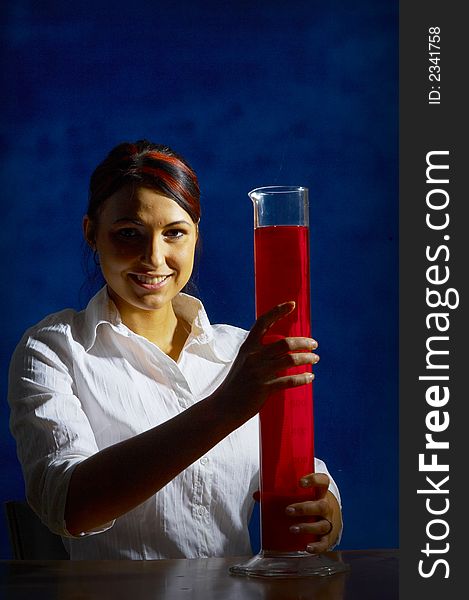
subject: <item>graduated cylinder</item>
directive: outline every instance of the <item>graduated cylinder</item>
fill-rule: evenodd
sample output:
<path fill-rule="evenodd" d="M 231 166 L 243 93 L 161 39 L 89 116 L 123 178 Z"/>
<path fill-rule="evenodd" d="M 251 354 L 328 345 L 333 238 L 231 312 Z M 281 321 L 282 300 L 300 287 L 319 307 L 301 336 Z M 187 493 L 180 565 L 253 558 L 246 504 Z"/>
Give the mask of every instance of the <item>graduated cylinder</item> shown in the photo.
<path fill-rule="evenodd" d="M 267 343 L 286 336 L 311 337 L 309 228 L 308 215 L 308 189 L 303 187 L 274 186 L 256 189 L 249 193 L 254 205 L 254 242 L 256 317 L 280 303 L 294 300 L 297 308 L 286 317 L 277 322 L 264 338 Z M 314 470 L 313 389 L 310 384 L 271 394 L 260 412 L 260 436 L 261 458 L 260 484 L 261 500 L 261 543 L 263 551 L 276 553 L 304 551 L 308 542 L 312 541 L 311 535 L 293 534 L 288 529 L 295 521 L 285 515 L 285 509 L 289 504 L 311 499 L 311 490 L 299 487 L 299 478 Z M 289 369 L 280 374 L 301 373 L 312 369 L 302 366 Z"/>

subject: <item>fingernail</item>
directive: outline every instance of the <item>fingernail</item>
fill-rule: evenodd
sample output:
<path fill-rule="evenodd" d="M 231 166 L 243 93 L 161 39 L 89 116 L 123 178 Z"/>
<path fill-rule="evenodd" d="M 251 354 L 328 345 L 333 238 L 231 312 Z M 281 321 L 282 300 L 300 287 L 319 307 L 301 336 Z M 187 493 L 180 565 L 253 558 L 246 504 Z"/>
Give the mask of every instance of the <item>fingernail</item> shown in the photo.
<path fill-rule="evenodd" d="M 300 486 L 303 487 L 308 487 L 308 480 L 306 479 L 301 479 L 300 482 Z"/>
<path fill-rule="evenodd" d="M 319 346 L 318 345 L 317 341 L 313 340 L 312 341 L 312 348 L 315 349 Z"/>
<path fill-rule="evenodd" d="M 300 533 L 300 528 L 297 526 L 291 526 L 289 529 L 290 532 L 296 534 Z"/>
<path fill-rule="evenodd" d="M 285 513 L 286 511 L 286 514 L 292 515 L 296 513 L 295 508 L 291 507 L 287 507 Z"/>
<path fill-rule="evenodd" d="M 307 549 L 308 552 L 314 553 L 316 550 L 316 546 L 313 544 L 308 544 L 306 549 Z"/>

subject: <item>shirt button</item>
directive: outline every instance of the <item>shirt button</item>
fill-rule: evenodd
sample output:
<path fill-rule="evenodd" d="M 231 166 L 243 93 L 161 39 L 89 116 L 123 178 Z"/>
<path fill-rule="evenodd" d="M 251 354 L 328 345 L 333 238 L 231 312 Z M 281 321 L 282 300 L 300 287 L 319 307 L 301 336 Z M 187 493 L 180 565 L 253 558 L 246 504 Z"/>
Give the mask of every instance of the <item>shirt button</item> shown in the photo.
<path fill-rule="evenodd" d="M 206 457 L 202 457 L 200 460 L 200 463 L 205 466 L 209 461 L 210 460 Z"/>

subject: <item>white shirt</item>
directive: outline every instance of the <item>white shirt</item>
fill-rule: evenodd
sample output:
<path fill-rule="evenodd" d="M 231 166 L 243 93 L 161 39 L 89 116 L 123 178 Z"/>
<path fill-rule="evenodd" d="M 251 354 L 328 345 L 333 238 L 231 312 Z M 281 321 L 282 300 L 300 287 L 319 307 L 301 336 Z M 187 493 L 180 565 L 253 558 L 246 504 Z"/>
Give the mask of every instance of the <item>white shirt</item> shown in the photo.
<path fill-rule="evenodd" d="M 69 309 L 51 315 L 26 332 L 14 353 L 10 368 L 9 400 L 11 408 L 10 428 L 16 439 L 18 456 L 22 465 L 28 501 L 49 528 L 62 536 L 72 559 L 150 559 L 245 555 L 251 553 L 248 526 L 253 506 L 252 494 L 258 487 L 258 418 L 254 417 L 224 439 L 145 502 L 121 517 L 97 530 L 75 537 L 67 532 L 64 521 L 65 500 L 70 477 L 77 464 L 100 450 L 161 424 L 212 393 L 226 376 L 247 332 L 229 325 L 211 325 L 201 303 L 197 299 L 181 293 L 173 301 L 175 313 L 193 326 L 177 363 L 154 344 L 124 326 L 104 287 L 80 313 Z M 316 459 L 315 470 L 329 474 L 324 463 Z M 332 479 L 330 489 L 340 501 L 338 489 Z"/>

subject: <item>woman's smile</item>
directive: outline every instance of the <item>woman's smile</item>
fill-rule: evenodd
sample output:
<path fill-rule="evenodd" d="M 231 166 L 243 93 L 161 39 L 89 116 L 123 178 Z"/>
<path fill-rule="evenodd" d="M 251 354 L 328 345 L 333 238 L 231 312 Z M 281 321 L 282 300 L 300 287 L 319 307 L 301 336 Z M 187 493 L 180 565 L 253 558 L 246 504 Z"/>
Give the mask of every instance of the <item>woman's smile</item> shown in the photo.
<path fill-rule="evenodd" d="M 133 282 L 147 290 L 158 290 L 162 288 L 168 282 L 170 277 L 172 277 L 172 274 L 164 275 L 149 275 L 130 273 L 129 276 Z"/>

